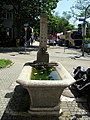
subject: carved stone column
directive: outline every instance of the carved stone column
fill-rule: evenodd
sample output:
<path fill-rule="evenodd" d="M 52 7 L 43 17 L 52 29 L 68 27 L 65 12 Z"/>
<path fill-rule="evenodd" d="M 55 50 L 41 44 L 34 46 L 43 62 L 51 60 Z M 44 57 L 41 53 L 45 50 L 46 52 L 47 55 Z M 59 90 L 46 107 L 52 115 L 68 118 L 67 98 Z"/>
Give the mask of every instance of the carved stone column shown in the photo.
<path fill-rule="evenodd" d="M 37 62 L 49 62 L 49 54 L 45 51 L 47 51 L 47 33 L 48 29 L 47 31 L 48 27 L 48 23 L 47 25 L 48 19 L 48 17 L 46 13 L 42 13 L 40 17 L 40 43 L 39 50 L 37 54 Z"/>

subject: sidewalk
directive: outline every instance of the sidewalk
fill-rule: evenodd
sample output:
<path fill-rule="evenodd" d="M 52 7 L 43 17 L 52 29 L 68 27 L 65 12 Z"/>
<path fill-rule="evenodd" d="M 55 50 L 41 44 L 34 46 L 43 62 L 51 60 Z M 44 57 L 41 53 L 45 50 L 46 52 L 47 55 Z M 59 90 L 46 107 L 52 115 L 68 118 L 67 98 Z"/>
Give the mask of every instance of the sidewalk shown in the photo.
<path fill-rule="evenodd" d="M 0 58 L 8 58 L 13 60 L 14 62 L 14 64 L 8 68 L 2 69 L 0 71 L 0 119 L 3 120 L 90 120 L 90 115 L 87 104 L 86 99 L 76 99 L 72 97 L 73 98 L 71 98 L 68 93 L 68 96 L 66 96 L 67 88 L 63 93 L 63 94 L 61 98 L 61 107 L 63 111 L 62 115 L 58 118 L 57 117 L 45 116 L 40 117 L 36 116 L 32 116 L 29 114 L 28 113 L 29 105 L 28 107 L 29 101 L 29 96 L 26 90 L 16 83 L 16 80 L 21 71 L 24 64 L 26 62 L 30 60 L 32 60 L 31 61 L 36 59 L 37 51 L 33 51 L 29 53 L 31 54 L 20 54 L 17 52 L 3 52 L 5 53 L 0 52 Z M 71 73 L 73 66 L 77 66 L 77 62 L 82 65 L 85 65 L 86 68 L 89 64 L 90 57 L 78 58 L 73 59 L 75 55 L 79 55 L 80 54 L 78 51 L 71 53 L 73 52 L 67 49 L 64 54 L 63 50 L 64 49 L 60 47 L 58 48 L 54 48 L 50 47 L 52 48 L 48 48 L 49 56 L 50 56 L 50 60 L 55 60 L 62 63 L 67 69 Z M 34 45 L 37 46 L 38 44 L 36 41 Z M 55 58 L 54 56 L 54 52 L 56 56 Z"/>

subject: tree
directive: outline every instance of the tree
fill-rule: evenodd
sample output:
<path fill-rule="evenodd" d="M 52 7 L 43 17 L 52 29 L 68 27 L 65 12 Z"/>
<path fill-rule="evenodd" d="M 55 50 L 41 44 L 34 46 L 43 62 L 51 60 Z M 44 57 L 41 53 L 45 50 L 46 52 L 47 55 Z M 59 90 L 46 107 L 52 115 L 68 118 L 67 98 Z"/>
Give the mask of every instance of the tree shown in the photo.
<path fill-rule="evenodd" d="M 71 17 L 70 13 L 66 11 L 62 13 L 64 14 L 63 15 L 65 19 L 69 21 Z"/>
<path fill-rule="evenodd" d="M 39 27 L 40 23 L 39 24 L 40 20 L 40 13 L 45 12 L 47 12 L 49 17 L 48 18 L 48 22 L 49 20 L 48 24 L 50 27 L 49 32 L 54 33 L 58 31 L 63 31 L 63 30 L 66 25 L 66 27 L 69 26 L 67 27 L 72 28 L 71 24 L 70 26 L 68 21 L 70 16 L 66 14 L 66 16 L 61 18 L 57 16 L 54 16 L 52 13 L 53 9 L 55 9 L 59 0 L 13 0 L 15 1 L 11 0 L 3 0 L 3 2 L 7 4 L 11 4 L 13 6 L 14 16 L 14 26 L 12 27 L 17 28 L 17 37 L 20 37 L 21 30 L 23 26 L 25 23 L 29 23 L 30 26 L 34 28 L 34 32 L 37 34 L 39 31 L 40 25 Z"/>
<path fill-rule="evenodd" d="M 77 0 L 76 4 L 75 5 L 71 7 L 71 12 L 72 16 L 76 19 L 78 19 L 78 17 L 84 17 L 85 15 L 85 10 L 90 3 L 90 0 Z M 90 13 L 89 12 L 89 14 L 90 14 Z"/>
<path fill-rule="evenodd" d="M 66 28 L 70 30 L 70 29 L 74 29 L 74 26 L 70 24 L 68 20 L 67 19 L 63 17 L 55 16 L 52 14 L 50 15 L 49 16 L 49 24 L 48 22 L 49 28 L 49 34 L 55 34 L 57 32 L 63 32 L 64 30 L 64 28 Z"/>
<path fill-rule="evenodd" d="M 2 19 L 1 19 L 3 16 L 3 6 L 2 8 L 3 4 L 3 0 L 0 0 L 0 27 L 2 23 Z"/>
<path fill-rule="evenodd" d="M 31 27 L 32 26 L 36 26 L 34 27 L 38 26 L 39 21 L 40 17 L 39 17 L 41 12 L 47 12 L 48 14 L 51 13 L 52 10 L 56 8 L 57 2 L 60 0 L 3 0 L 3 2 L 7 4 L 11 4 L 13 6 L 14 12 L 14 27 L 18 28 L 18 29 L 17 33 L 19 37 L 20 30 L 24 23 L 29 23 Z"/>

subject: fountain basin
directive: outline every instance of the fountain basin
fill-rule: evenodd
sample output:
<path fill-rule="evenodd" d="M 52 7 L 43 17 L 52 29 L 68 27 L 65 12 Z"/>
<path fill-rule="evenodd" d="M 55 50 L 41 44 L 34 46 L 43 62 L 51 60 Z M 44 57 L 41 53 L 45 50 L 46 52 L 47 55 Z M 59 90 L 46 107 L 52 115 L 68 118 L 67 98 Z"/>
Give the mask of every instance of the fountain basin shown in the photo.
<path fill-rule="evenodd" d="M 59 63 L 58 62 L 58 66 L 55 66 L 55 68 L 58 72 L 59 76 L 60 74 L 61 80 L 30 80 L 31 76 L 32 68 L 33 67 L 28 64 L 24 65 L 24 66 L 17 80 L 17 84 L 18 83 L 28 90 L 28 92 L 30 96 L 30 108 L 29 113 L 31 113 L 33 115 L 52 115 L 59 116 L 61 113 L 60 101 L 60 97 L 64 89 L 70 85 L 75 82 L 74 78 L 70 75 L 66 69 Z"/>

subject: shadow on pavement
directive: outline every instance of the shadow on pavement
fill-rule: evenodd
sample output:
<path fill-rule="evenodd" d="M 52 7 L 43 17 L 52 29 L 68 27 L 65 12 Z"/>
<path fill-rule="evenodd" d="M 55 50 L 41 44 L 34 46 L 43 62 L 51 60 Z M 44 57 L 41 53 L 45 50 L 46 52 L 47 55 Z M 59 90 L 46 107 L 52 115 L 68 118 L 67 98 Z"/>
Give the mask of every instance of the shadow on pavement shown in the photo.
<path fill-rule="evenodd" d="M 58 117 L 52 116 L 54 117 L 48 116 L 40 116 L 42 117 L 38 116 L 32 116 L 29 114 L 28 113 L 29 108 L 30 100 L 27 90 L 22 87 L 23 86 L 18 85 L 18 87 L 17 85 L 14 91 L 14 93 L 10 92 L 12 93 L 8 93 L 4 96 L 7 98 L 11 98 L 1 119 L 2 120 L 59 120 Z"/>
<path fill-rule="evenodd" d="M 32 116 L 29 114 L 28 113 L 30 101 L 29 95 L 26 89 L 25 89 L 21 86 L 19 85 L 15 87 L 14 92 L 8 93 L 5 95 L 5 98 L 10 98 L 10 100 L 7 106 L 6 107 L 6 108 L 2 117 L 1 120 L 73 120 L 82 119 L 88 116 L 89 118 L 90 116 L 90 114 L 88 110 L 87 103 L 83 101 L 80 100 L 80 101 L 76 99 L 76 100 L 78 107 L 82 109 L 81 112 L 77 111 L 75 113 L 75 109 L 76 109 L 78 108 L 72 108 L 73 104 L 75 106 L 73 107 L 75 107 L 77 106 L 72 103 L 74 102 L 66 102 L 65 103 L 63 101 L 64 107 L 65 105 L 65 109 L 67 107 L 68 112 L 70 109 L 71 111 L 71 107 L 73 111 L 72 111 L 73 113 L 70 112 L 70 116 L 68 117 L 66 113 L 67 113 L 66 109 L 65 110 L 64 114 L 61 115 L 63 116 L 58 117 L 60 118 L 53 116 Z M 83 110 L 87 111 L 88 112 L 84 112 Z M 66 106 L 66 103 L 69 105 Z"/>
<path fill-rule="evenodd" d="M 29 46 L 31 47 L 27 47 L 25 50 L 25 47 L 9 47 L 11 48 L 8 47 L 4 48 L 6 47 L 1 47 L 0 49 L 0 53 L 6 53 L 17 52 L 21 52 L 19 53 L 25 52 L 26 49 L 26 52 L 37 51 L 38 51 L 39 47 L 40 46 Z"/>

